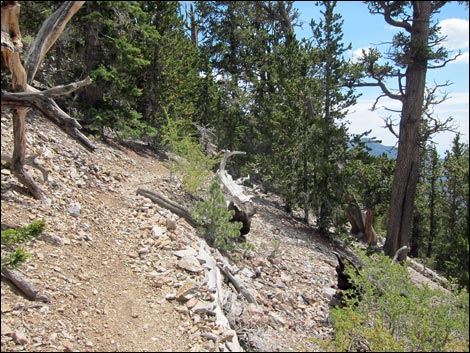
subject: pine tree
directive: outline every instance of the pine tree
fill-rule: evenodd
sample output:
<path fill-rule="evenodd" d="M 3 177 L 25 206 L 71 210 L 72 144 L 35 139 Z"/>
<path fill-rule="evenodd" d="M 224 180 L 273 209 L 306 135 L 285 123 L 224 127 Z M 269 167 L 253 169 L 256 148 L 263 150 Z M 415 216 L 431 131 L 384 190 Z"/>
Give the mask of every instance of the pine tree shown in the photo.
<path fill-rule="evenodd" d="M 325 234 L 329 232 L 329 228 L 334 222 L 334 214 L 337 208 L 342 206 L 345 201 L 346 180 L 342 174 L 342 168 L 347 160 L 346 155 L 348 144 L 347 128 L 342 120 L 347 112 L 347 108 L 355 103 L 354 91 L 346 86 L 346 79 L 349 75 L 350 67 L 343 57 L 344 53 L 351 48 L 342 44 L 342 23 L 341 16 L 334 12 L 336 1 L 326 1 L 322 3 L 325 9 L 322 13 L 324 18 L 317 24 L 313 21 L 311 24 L 314 35 L 314 47 L 317 48 L 314 69 L 314 75 L 321 82 L 321 109 L 314 112 L 318 117 L 317 127 L 312 138 L 316 147 L 313 155 L 314 174 L 313 191 L 311 199 L 317 212 L 317 223 L 320 233 Z"/>
<path fill-rule="evenodd" d="M 240 230 L 242 226 L 242 222 L 231 222 L 231 220 L 235 211 L 231 210 L 232 211 L 227 210 L 225 198 L 222 192 L 220 183 L 214 178 L 210 184 L 209 193 L 207 200 L 198 202 L 195 207 L 191 210 L 191 214 L 195 221 L 200 224 L 203 232 L 209 242 L 218 248 L 225 250 L 233 250 L 235 247 L 235 241 L 240 235 Z"/>
<path fill-rule="evenodd" d="M 190 120 L 195 112 L 195 107 L 197 96 L 199 62 L 197 49 L 186 32 L 184 19 L 180 12 L 180 5 L 178 1 L 167 1 L 163 2 L 145 1 L 139 3 L 143 16 L 138 24 L 143 38 L 145 38 L 145 43 L 142 47 L 143 56 L 149 60 L 149 64 L 143 77 L 141 83 L 143 94 L 139 99 L 140 111 L 145 122 L 157 130 L 155 143 L 161 142 L 161 127 L 166 124 L 165 111 L 175 120 L 183 119 Z"/>
<path fill-rule="evenodd" d="M 433 244 L 438 233 L 442 230 L 439 223 L 442 201 L 438 191 L 442 182 L 441 165 L 435 146 L 428 145 L 424 149 L 421 159 L 420 173 L 420 177 L 417 188 L 418 192 L 415 201 L 413 227 L 410 256 L 419 257 L 425 257 L 430 258 L 433 252 Z"/>
<path fill-rule="evenodd" d="M 390 212 L 386 241 L 384 245 L 384 249 L 387 255 L 392 257 L 399 248 L 410 243 L 412 227 L 414 202 L 419 175 L 420 145 L 422 137 L 423 118 L 430 103 L 426 97 L 426 73 L 428 69 L 442 67 L 448 62 L 448 52 L 441 46 L 442 42 L 437 24 L 433 23 L 432 18 L 447 2 L 416 1 L 410 2 L 391 2 L 369 1 L 367 5 L 371 14 L 381 14 L 386 22 L 400 30 L 394 37 L 393 43 L 388 54 L 394 66 L 389 63 L 381 66 L 378 62 L 382 54 L 377 50 L 372 50 L 364 54 L 360 64 L 373 82 L 363 82 L 358 86 L 378 86 L 382 89 L 383 95 L 400 102 L 402 105 L 398 138 L 398 152 L 391 197 Z M 385 83 L 392 77 L 396 78 L 398 90 L 390 90 Z M 389 121 L 388 127 L 393 130 L 393 126 Z"/>
<path fill-rule="evenodd" d="M 250 28 L 247 17 L 249 7 L 254 5 L 250 2 L 242 1 L 207 1 L 196 3 L 196 12 L 199 18 L 199 33 L 202 39 L 200 43 L 200 50 L 204 57 L 209 59 L 210 65 L 206 64 L 204 76 L 213 79 L 217 84 L 217 90 L 215 106 L 216 116 L 209 117 L 211 125 L 216 128 L 219 147 L 232 150 L 240 149 L 245 127 L 245 110 L 248 95 L 247 90 L 248 83 L 243 65 L 246 59 L 246 44 L 247 38 L 250 34 Z M 205 87 L 209 88 L 206 83 Z"/>
<path fill-rule="evenodd" d="M 448 276 L 456 278 L 461 286 L 469 287 L 469 170 L 469 144 L 460 142 L 460 135 L 457 134 L 453 142 L 452 151 L 447 151 L 443 164 L 443 172 L 442 193 L 443 201 L 442 205 L 443 219 L 443 227 L 437 239 L 434 247 L 435 263 L 435 268 Z"/>

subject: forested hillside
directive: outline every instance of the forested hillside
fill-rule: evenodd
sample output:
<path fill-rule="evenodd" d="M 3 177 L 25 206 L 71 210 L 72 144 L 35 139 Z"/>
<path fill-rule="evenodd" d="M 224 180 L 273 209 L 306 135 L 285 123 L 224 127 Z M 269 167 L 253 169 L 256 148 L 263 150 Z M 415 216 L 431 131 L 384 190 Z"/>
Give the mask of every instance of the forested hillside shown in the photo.
<path fill-rule="evenodd" d="M 406 245 L 409 256 L 451 280 L 453 288 L 469 291 L 469 147 L 457 133 L 450 150 L 440 157 L 432 141 L 434 135 L 449 128 L 448 121 L 441 122 L 433 114 L 433 106 L 441 102 L 434 87 L 425 87 L 426 69 L 431 65 L 445 65 L 453 57 L 439 45 L 442 38 L 432 18 L 446 2 L 365 2 L 371 16 L 383 16 L 384 22 L 402 29 L 391 45 L 388 58 L 377 51 L 364 52 L 363 57 L 355 61 L 344 59 L 352 44 L 343 42 L 342 19 L 334 1 L 318 2 L 323 18 L 310 23 L 312 36 L 308 39 L 297 37 L 294 30 L 300 18 L 294 1 L 204 1 L 198 2 L 158 1 L 90 1 L 79 4 L 64 28 L 50 24 L 60 34 L 46 51 L 37 47 L 44 21 L 59 10 L 62 3 L 53 1 L 20 1 L 19 28 L 5 28 L 6 11 L 18 2 L 2 1 L 2 129 L 5 110 L 14 121 L 15 142 L 2 157 L 19 181 L 38 199 L 47 200 L 50 189 L 36 188 L 36 179 L 29 181 L 23 167 L 33 146 L 17 137 L 29 131 L 18 122 L 25 122 L 26 108 L 36 110 L 39 103 L 24 103 L 22 94 L 35 94 L 74 82 L 79 82 L 67 95 L 46 95 L 56 102 L 67 124 L 84 135 L 68 134 L 92 150 L 94 142 L 138 146 L 166 156 L 171 176 L 182 175 L 181 186 L 192 203 L 201 202 L 186 219 L 209 223 L 213 228 L 206 227 L 206 237 L 215 239 L 214 246 L 230 252 L 233 239 L 238 237 L 240 228 L 231 228 L 233 213 L 213 211 L 225 202 L 215 189 L 208 190 L 208 178 L 217 170 L 224 151 L 242 151 L 246 153 L 233 159 L 226 167 L 234 178 L 250 176 L 243 184 L 263 194 L 275 195 L 285 215 L 310 230 L 312 235 L 338 244 L 365 243 L 370 253 L 383 251 L 390 257 Z M 370 152 L 370 130 L 356 136 L 348 131 L 348 110 L 354 109 L 360 86 L 378 86 L 388 98 L 398 100 L 402 107 L 399 133 L 391 124 L 387 126 L 399 141 L 393 154 Z M 244 212 L 244 226 L 251 215 L 236 201 L 231 210 Z M 399 92 L 393 92 L 385 86 L 393 79 L 398 80 Z M 460 349 L 443 340 L 438 349 Z M 250 244 L 236 247 L 246 255 L 250 250 Z M 408 341 L 393 349 L 417 347 Z M 45 54 L 35 61 L 33 53 Z M 458 339 L 451 344 L 466 345 Z M 48 130 L 40 132 L 47 140 Z M 22 61 L 13 61 L 18 54 Z"/>

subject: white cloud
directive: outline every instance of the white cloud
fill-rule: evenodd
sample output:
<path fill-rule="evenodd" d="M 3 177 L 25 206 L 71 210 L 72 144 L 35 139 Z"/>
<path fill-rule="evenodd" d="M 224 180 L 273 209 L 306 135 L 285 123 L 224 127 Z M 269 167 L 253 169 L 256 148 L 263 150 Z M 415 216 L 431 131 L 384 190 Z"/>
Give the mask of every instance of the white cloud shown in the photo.
<path fill-rule="evenodd" d="M 443 102 L 437 106 L 445 106 L 450 105 L 454 106 L 455 105 L 466 105 L 467 110 L 468 110 L 469 102 L 469 93 L 467 92 L 454 92 L 448 94 L 448 99 Z"/>
<path fill-rule="evenodd" d="M 469 46 L 469 21 L 464 19 L 454 18 L 446 19 L 438 23 L 441 28 L 440 32 L 443 36 L 447 36 L 444 46 L 449 50 L 467 49 Z"/>
<path fill-rule="evenodd" d="M 350 108 L 350 111 L 346 118 L 350 122 L 349 127 L 349 132 L 358 134 L 372 129 L 371 135 L 382 141 L 383 144 L 390 146 L 395 144 L 397 140 L 395 136 L 385 127 L 384 118 L 391 116 L 394 122 L 398 123 L 400 117 L 398 113 L 393 113 L 382 108 L 384 107 L 397 110 L 401 109 L 401 105 L 398 101 L 385 98 L 380 100 L 376 111 L 370 111 L 375 99 L 365 97 L 361 97 L 356 105 Z M 456 128 L 462 134 L 462 141 L 468 141 L 469 135 L 469 121 L 468 117 L 469 101 L 469 96 L 468 92 L 454 92 L 449 94 L 449 99 L 436 106 L 434 111 L 435 117 L 444 120 L 450 116 L 453 118 L 453 122 Z M 433 141 L 437 144 L 437 148 L 440 155 L 443 155 L 445 151 L 451 148 L 452 142 L 455 134 L 451 132 L 442 132 L 433 136 Z M 396 126 L 395 131 L 400 131 Z"/>
<path fill-rule="evenodd" d="M 400 103 L 396 101 L 385 98 L 380 100 L 376 111 L 370 111 L 375 101 L 376 100 L 363 97 L 359 99 L 357 104 L 349 109 L 350 111 L 346 118 L 351 124 L 349 124 L 349 132 L 359 134 L 372 129 L 370 137 L 375 137 L 380 140 L 382 140 L 383 145 L 395 145 L 397 138 L 385 127 L 384 117 L 392 115 L 394 120 L 398 122 L 399 118 L 397 115 L 386 111 L 381 107 L 386 106 L 391 109 L 400 109 Z M 398 131 L 398 126 L 395 130 Z"/>
<path fill-rule="evenodd" d="M 372 49 L 369 47 L 365 47 L 363 48 L 359 48 L 353 51 L 349 50 L 348 51 L 348 52 L 351 56 L 351 61 L 354 63 L 358 61 L 363 55 L 363 49 L 366 53 Z"/>
<path fill-rule="evenodd" d="M 449 64 L 460 63 L 464 63 L 468 64 L 469 62 L 469 52 L 466 52 L 461 54 L 456 60 L 450 62 Z"/>

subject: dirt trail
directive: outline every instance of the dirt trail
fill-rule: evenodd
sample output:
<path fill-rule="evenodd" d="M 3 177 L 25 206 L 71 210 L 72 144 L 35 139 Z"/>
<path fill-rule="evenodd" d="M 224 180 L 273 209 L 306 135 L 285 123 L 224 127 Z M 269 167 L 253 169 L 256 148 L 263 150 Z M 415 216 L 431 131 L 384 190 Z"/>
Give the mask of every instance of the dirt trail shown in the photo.
<path fill-rule="evenodd" d="M 88 152 L 42 117 L 28 117 L 28 155 L 39 154 L 39 161 L 50 171 L 49 182 L 43 185 L 49 198 L 41 202 L 27 195 L 8 169 L 1 166 L 1 204 L 2 224 L 24 226 L 35 220 L 45 218 L 47 226 L 46 233 L 55 239 L 42 238 L 27 245 L 31 258 L 20 269 L 31 283 L 51 298 L 51 303 L 29 302 L 2 276 L 1 289 L 1 351 L 220 351 L 228 334 L 216 326 L 214 315 L 201 304 L 211 302 L 212 293 L 204 289 L 206 281 L 204 273 L 195 273 L 178 268 L 176 250 L 197 249 L 200 239 L 194 229 L 181 219 L 177 221 L 175 230 L 167 230 L 167 221 L 172 215 L 135 192 L 140 186 L 184 202 L 179 184 L 168 182 L 169 172 L 161 158 L 143 149 L 131 149 L 96 141 L 97 150 L 93 153 Z M 333 331 L 327 320 L 330 312 L 328 293 L 334 291 L 336 260 L 331 250 L 341 251 L 333 242 L 315 235 L 311 228 L 287 215 L 278 205 L 276 196 L 250 190 L 256 194 L 254 200 L 257 210 L 248 239 L 256 248 L 250 255 L 231 264 L 233 272 L 247 287 L 257 300 L 258 306 L 248 305 L 239 294 L 229 319 L 245 349 L 252 351 L 321 351 L 310 338 L 324 339 Z M 11 116 L 2 112 L 2 153 L 11 154 L 13 145 Z M 200 284 L 197 298 L 181 303 L 174 296 L 189 283 Z M 28 167 L 30 174 L 39 182 L 43 176 L 37 171 Z M 237 296 L 234 288 L 224 284 L 226 292 Z"/>
<path fill-rule="evenodd" d="M 154 158 L 123 149 L 122 151 L 100 143 L 96 152 L 91 155 L 41 118 L 33 118 L 28 133 L 29 153 L 41 153 L 43 164 L 51 171 L 49 184 L 44 186 L 50 198 L 45 203 L 34 200 L 21 192 L 21 188 L 7 170 L 2 168 L 2 224 L 25 225 L 34 220 L 44 218 L 47 224 L 46 233 L 62 238 L 64 245 L 56 246 L 43 241 L 34 241 L 28 249 L 32 259 L 21 269 L 28 279 L 53 299 L 50 304 L 32 303 L 22 297 L 12 286 L 2 279 L 2 350 L 24 350 L 47 351 L 51 350 L 108 351 L 189 351 L 194 344 L 187 333 L 186 321 L 164 297 L 163 290 L 152 285 L 146 278 L 146 272 L 138 269 L 141 258 L 138 251 L 143 248 L 152 225 L 150 221 L 160 221 L 157 210 L 140 197 L 135 197 L 136 185 L 155 181 L 168 175 L 166 168 Z M 11 123 L 7 116 L 2 116 L 2 152 L 11 153 Z M 76 203 L 80 204 L 80 216 L 74 217 L 68 210 Z M 36 170 L 29 170 L 35 176 Z"/>

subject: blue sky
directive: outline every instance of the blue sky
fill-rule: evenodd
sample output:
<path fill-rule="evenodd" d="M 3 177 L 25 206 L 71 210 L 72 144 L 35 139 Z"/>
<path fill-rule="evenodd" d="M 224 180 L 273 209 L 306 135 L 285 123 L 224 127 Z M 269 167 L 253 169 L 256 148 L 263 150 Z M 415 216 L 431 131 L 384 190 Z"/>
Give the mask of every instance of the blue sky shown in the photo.
<path fill-rule="evenodd" d="M 464 5 L 459 5 L 456 1 L 445 5 L 434 19 L 441 24 L 443 34 L 447 35 L 448 39 L 444 43 L 451 53 L 455 53 L 460 49 L 463 54 L 460 59 L 440 69 L 428 70 L 427 80 L 430 86 L 434 82 L 441 84 L 451 80 L 452 85 L 443 89 L 449 96 L 448 100 L 435 107 L 435 115 L 443 120 L 450 116 L 454 118 L 454 124 L 462 135 L 462 140 L 468 142 L 469 134 L 469 12 Z M 396 30 L 386 23 L 381 15 L 371 15 L 364 3 L 357 1 L 339 1 L 335 11 L 341 15 L 343 20 L 343 42 L 347 44 L 352 43 L 351 58 L 361 52 L 362 48 L 375 47 L 382 51 L 388 50 L 388 45 L 378 45 L 384 42 L 390 42 Z M 352 133 L 360 133 L 370 129 L 373 130 L 370 136 L 374 136 L 383 141 L 384 145 L 395 145 L 396 139 L 384 126 L 383 118 L 392 114 L 382 109 L 371 112 L 370 110 L 376 98 L 382 92 L 377 88 L 367 87 L 357 91 L 363 94 L 358 100 L 358 104 L 353 108 L 347 118 L 350 123 L 349 128 Z M 297 37 L 312 37 L 310 22 L 313 18 L 318 22 L 321 17 L 320 11 L 324 8 L 316 6 L 314 1 L 296 1 L 294 5 L 299 11 L 302 28 L 296 28 Z M 433 140 L 437 143 L 437 149 L 441 155 L 450 148 L 454 133 L 441 133 L 434 136 Z M 381 99 L 377 107 L 386 106 L 393 109 L 401 106 L 394 101 Z M 396 114 L 391 117 L 397 122 L 400 117 Z"/>

